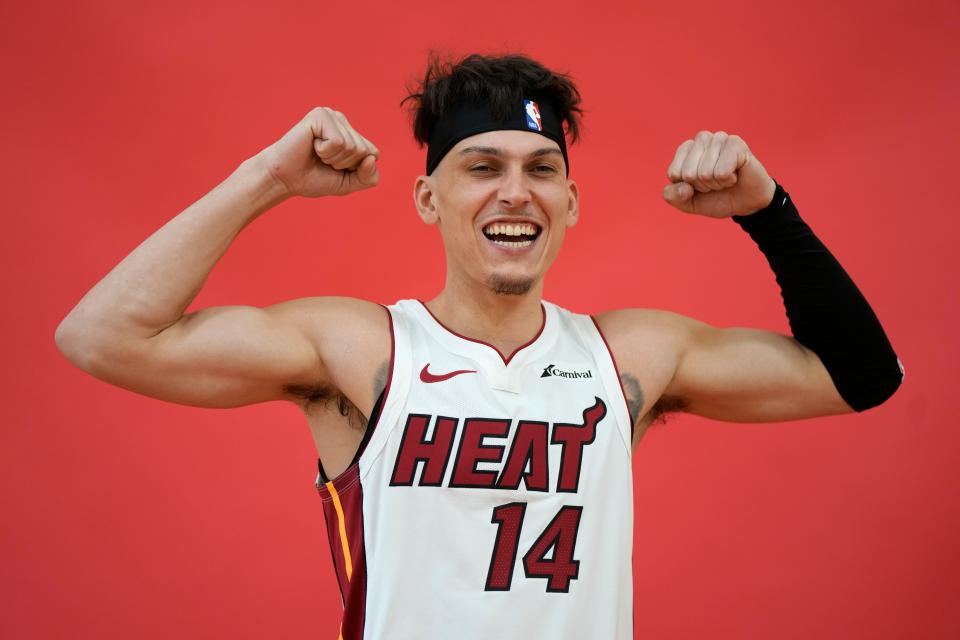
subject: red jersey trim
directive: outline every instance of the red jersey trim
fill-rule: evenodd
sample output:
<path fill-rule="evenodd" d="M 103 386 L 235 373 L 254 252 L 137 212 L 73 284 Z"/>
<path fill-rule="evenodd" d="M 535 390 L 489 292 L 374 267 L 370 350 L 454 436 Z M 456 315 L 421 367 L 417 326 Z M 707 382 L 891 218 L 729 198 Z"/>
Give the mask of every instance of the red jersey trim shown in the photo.
<path fill-rule="evenodd" d="M 417 302 L 419 302 L 436 323 L 439 327 L 458 338 L 488 347 L 498 354 L 505 366 L 509 364 L 513 357 L 522 350 L 534 344 L 543 333 L 546 325 L 546 311 L 541 301 L 542 320 L 540 329 L 531 340 L 515 349 L 510 355 L 506 357 L 494 346 L 484 341 L 465 336 L 451 329 L 442 323 L 432 312 L 423 301 L 418 299 Z"/>
<path fill-rule="evenodd" d="M 628 418 L 631 422 L 630 426 L 631 440 L 631 451 L 633 446 L 633 441 L 635 426 L 633 416 L 631 416 L 629 405 L 623 385 L 618 365 L 611 348 L 594 316 L 591 315 L 590 318 L 594 325 L 606 348 L 614 367 L 618 382 L 621 392 L 621 396 L 624 402 Z"/>
<path fill-rule="evenodd" d="M 334 562 L 334 567 L 340 589 L 344 607 L 341 623 L 340 639 L 345 640 L 361 640 L 364 633 L 366 597 L 366 566 L 363 513 L 363 488 L 358 479 L 353 485 L 354 489 L 341 495 L 329 482 L 326 487 L 331 497 L 323 506 L 329 541 Z M 355 464 L 348 472 L 358 476 L 358 469 Z"/>

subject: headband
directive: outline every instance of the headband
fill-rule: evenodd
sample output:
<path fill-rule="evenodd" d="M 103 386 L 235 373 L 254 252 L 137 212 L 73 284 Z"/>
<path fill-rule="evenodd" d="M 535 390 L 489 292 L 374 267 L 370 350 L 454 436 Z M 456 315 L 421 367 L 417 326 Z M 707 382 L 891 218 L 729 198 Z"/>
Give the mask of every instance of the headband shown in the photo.
<path fill-rule="evenodd" d="M 548 101 L 537 102 L 530 99 L 523 99 L 513 104 L 506 118 L 502 120 L 495 117 L 487 105 L 465 103 L 456 106 L 448 113 L 440 117 L 433 126 L 428 143 L 426 173 L 430 175 L 443 158 L 457 143 L 465 138 L 482 133 L 498 130 L 518 130 L 538 133 L 556 142 L 559 146 L 565 162 L 567 175 L 569 175 L 569 163 L 562 124 L 555 111 Z"/>

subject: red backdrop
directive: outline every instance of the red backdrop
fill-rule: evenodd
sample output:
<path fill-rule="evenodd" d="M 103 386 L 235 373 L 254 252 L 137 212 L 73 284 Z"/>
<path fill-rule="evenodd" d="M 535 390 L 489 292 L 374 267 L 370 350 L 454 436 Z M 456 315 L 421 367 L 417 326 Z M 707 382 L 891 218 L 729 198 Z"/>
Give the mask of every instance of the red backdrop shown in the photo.
<path fill-rule="evenodd" d="M 776 425 L 733 425 L 682 416 L 649 431 L 636 456 L 635 618 L 638 638 L 959 638 L 958 469 L 957 208 L 952 181 L 956 178 L 960 6 L 955 2 L 805 2 L 788 9 L 769 2 L 543 3 L 173 2 L 134 7 L 129 3 L 0 4 L 2 172 L 5 226 L 2 241 L 4 427 L 0 431 L 2 490 L 0 635 L 11 638 L 336 638 L 340 605 L 313 480 L 316 454 L 297 408 L 283 402 L 232 410 L 206 410 L 169 405 L 108 386 L 71 367 L 54 348 L 54 327 L 85 292 L 139 242 L 318 104 L 338 108 L 383 151 L 381 186 L 347 198 L 288 202 L 247 228 L 212 274 L 195 305 L 261 304 L 307 295 L 348 294 L 388 303 L 402 297 L 433 295 L 442 283 L 442 253 L 436 231 L 418 222 L 409 193 L 423 163 L 398 104 L 432 46 L 460 52 L 521 50 L 575 76 L 585 96 L 587 135 L 571 152 L 572 172 L 583 193 L 583 213 L 547 283 L 548 298 L 587 313 L 620 306 L 661 306 L 717 324 L 788 330 L 776 286 L 762 256 L 732 223 L 684 216 L 661 201 L 666 169 L 678 144 L 701 128 L 739 133 L 862 287 L 908 369 L 905 385 L 890 402 L 865 414 Z"/>

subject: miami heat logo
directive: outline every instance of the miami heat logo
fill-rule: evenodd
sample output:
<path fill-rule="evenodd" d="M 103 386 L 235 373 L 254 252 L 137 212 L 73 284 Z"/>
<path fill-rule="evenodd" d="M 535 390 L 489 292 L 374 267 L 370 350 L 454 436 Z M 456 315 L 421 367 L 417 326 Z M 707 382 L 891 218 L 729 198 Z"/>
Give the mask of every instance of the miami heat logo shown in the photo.
<path fill-rule="evenodd" d="M 529 129 L 541 132 L 542 130 L 541 115 L 538 105 L 533 100 L 524 100 L 524 105 L 527 125 Z"/>
<path fill-rule="evenodd" d="M 596 397 L 594 404 L 583 409 L 581 423 L 553 423 L 529 419 L 517 421 L 512 443 L 509 447 L 486 440 L 506 438 L 514 421 L 510 419 L 484 418 L 467 418 L 462 421 L 453 417 L 410 414 L 407 419 L 390 483 L 394 487 L 406 486 L 441 487 L 449 467 L 453 466 L 446 486 L 459 488 L 518 489 L 522 482 L 528 491 L 549 492 L 548 449 L 550 444 L 560 446 L 559 470 L 554 491 L 561 493 L 578 493 L 584 450 L 595 441 L 597 425 L 607 414 L 606 404 Z M 478 468 L 481 463 L 500 465 L 499 471 Z M 455 455 L 452 449 L 457 431 L 462 431 Z M 432 439 L 426 436 L 433 421 Z M 421 470 L 419 479 L 415 479 L 418 466 Z"/>

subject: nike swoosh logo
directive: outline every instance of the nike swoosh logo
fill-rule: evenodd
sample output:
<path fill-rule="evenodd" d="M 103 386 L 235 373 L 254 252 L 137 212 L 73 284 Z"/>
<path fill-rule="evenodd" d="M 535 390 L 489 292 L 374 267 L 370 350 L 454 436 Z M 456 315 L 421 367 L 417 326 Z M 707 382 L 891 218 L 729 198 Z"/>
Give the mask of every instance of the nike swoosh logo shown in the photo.
<path fill-rule="evenodd" d="M 470 373 L 477 373 L 473 370 L 460 370 L 438 375 L 433 374 L 428 371 L 429 363 L 427 363 L 421 371 L 420 374 L 420 380 L 425 383 L 434 383 L 444 381 L 461 374 Z"/>

